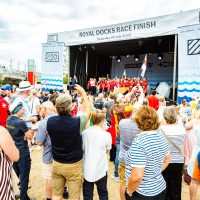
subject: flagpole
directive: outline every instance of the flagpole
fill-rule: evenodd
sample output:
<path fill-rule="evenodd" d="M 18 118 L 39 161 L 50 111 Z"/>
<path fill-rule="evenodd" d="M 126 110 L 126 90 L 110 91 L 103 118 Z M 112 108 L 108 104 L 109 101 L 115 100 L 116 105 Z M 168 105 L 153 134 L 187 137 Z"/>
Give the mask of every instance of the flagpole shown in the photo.
<path fill-rule="evenodd" d="M 145 74 L 147 66 L 147 54 L 145 54 L 145 56 L 140 70 L 138 74 L 138 79 L 139 77 L 139 73 L 141 78 L 142 77 L 143 78 Z M 143 72 L 144 70 L 144 74 Z M 143 73 L 143 74 L 142 75 L 142 73 Z"/>

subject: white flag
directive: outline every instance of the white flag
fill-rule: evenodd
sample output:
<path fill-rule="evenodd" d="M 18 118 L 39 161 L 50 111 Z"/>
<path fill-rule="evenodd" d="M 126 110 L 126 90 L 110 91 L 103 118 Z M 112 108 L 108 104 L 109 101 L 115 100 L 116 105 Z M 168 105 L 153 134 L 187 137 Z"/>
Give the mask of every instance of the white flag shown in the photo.
<path fill-rule="evenodd" d="M 145 74 L 147 66 L 147 54 L 146 54 L 142 65 L 141 68 L 141 77 L 143 78 Z"/>

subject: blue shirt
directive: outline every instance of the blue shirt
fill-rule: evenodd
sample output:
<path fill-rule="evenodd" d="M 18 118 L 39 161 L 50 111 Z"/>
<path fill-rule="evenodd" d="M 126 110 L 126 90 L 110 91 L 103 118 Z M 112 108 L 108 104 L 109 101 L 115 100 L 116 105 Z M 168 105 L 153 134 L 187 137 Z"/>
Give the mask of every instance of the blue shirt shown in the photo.
<path fill-rule="evenodd" d="M 126 182 L 128 184 L 129 179 L 131 175 L 131 171 L 133 167 L 140 168 L 144 168 L 144 176 L 141 183 L 136 190 L 139 194 L 146 196 L 155 196 L 161 193 L 166 188 L 166 184 L 161 172 L 161 170 L 163 162 L 165 155 L 169 152 L 169 148 L 167 140 L 165 138 L 162 133 L 157 131 L 147 131 L 140 133 L 138 137 L 134 140 L 131 147 L 127 153 L 126 156 L 126 168 L 125 172 Z"/>
<path fill-rule="evenodd" d="M 52 113 L 46 116 L 45 117 L 40 123 L 39 127 L 38 128 L 38 132 L 36 136 L 36 143 L 40 142 L 43 143 L 43 163 L 47 164 L 52 162 L 53 161 L 52 148 L 51 141 L 49 136 L 47 132 L 47 120 L 51 117 L 56 115 L 56 113 Z"/>
<path fill-rule="evenodd" d="M 118 127 L 120 139 L 120 145 L 119 160 L 120 162 L 125 163 L 125 155 L 126 153 L 130 148 L 133 141 L 139 134 L 141 132 L 138 127 L 136 123 L 130 118 L 128 119 L 124 119 L 120 120 Z"/>

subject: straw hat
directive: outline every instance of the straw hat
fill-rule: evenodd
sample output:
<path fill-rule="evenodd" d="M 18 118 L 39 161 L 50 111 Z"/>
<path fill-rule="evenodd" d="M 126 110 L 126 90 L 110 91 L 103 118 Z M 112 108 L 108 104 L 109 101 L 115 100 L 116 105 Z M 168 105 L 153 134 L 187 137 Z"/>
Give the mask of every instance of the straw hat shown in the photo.
<path fill-rule="evenodd" d="M 19 83 L 19 87 L 15 90 L 18 91 L 25 91 L 30 90 L 34 87 L 32 86 L 31 85 L 29 81 L 23 81 Z"/>

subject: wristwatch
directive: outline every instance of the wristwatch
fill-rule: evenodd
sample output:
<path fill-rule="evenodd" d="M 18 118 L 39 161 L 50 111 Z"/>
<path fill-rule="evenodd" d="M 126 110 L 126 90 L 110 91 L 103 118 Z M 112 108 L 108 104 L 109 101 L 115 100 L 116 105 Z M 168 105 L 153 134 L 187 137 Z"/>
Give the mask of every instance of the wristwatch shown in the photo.
<path fill-rule="evenodd" d="M 126 189 L 126 193 L 127 193 L 129 197 L 131 197 L 133 193 L 129 192 L 127 187 Z"/>

